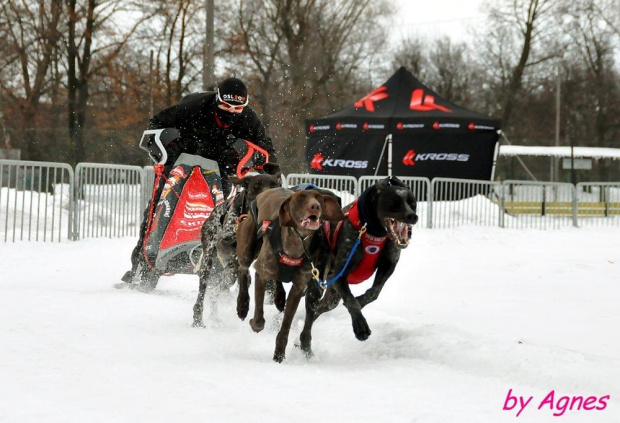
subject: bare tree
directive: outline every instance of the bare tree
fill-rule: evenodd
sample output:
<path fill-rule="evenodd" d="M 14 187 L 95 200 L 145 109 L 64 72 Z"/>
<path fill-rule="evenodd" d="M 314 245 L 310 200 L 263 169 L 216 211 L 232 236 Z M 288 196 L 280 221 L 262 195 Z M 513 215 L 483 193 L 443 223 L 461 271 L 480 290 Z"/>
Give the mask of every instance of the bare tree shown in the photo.
<path fill-rule="evenodd" d="M 553 8 L 556 3 L 551 0 L 497 0 L 488 5 L 489 13 L 489 24 L 484 33 L 479 36 L 481 46 L 479 50 L 485 52 L 485 68 L 490 69 L 496 74 L 496 85 L 501 94 L 499 100 L 501 109 L 503 126 L 509 128 L 517 97 L 522 88 L 527 70 L 556 56 L 557 52 L 551 47 L 552 31 L 557 31 L 557 27 L 552 25 L 553 15 Z"/>
<path fill-rule="evenodd" d="M 398 45 L 393 54 L 392 65 L 392 70 L 396 70 L 402 66 L 406 68 L 421 80 L 426 81 L 426 74 L 428 66 L 428 52 L 426 47 L 428 43 L 428 40 L 417 37 L 410 36 L 406 38 Z"/>
<path fill-rule="evenodd" d="M 113 21 L 122 13 L 139 12 L 133 3 L 119 0 L 66 0 L 66 6 L 68 17 L 68 32 L 65 40 L 67 56 L 67 75 L 68 121 L 69 133 L 75 152 L 75 162 L 83 161 L 86 156 L 84 134 L 87 117 L 87 110 L 90 94 L 90 81 L 92 77 L 102 71 L 123 49 L 132 35 L 147 16 L 141 16 L 124 31 L 119 31 L 119 24 Z"/>
<path fill-rule="evenodd" d="M 18 101 L 21 114 L 20 124 L 21 136 L 25 136 L 25 130 L 27 126 L 32 124 L 37 113 L 42 97 L 48 92 L 50 79 L 50 69 L 57 52 L 60 35 L 60 25 L 63 9 L 61 0 L 39 0 L 35 1 L 23 0 L 18 2 L 4 0 L 0 2 L 3 18 L 0 26 L 3 42 L 0 66 L 2 73 L 12 75 L 7 79 L 3 78 L 0 89 L 4 88 L 13 99 Z M 32 159 L 37 158 L 37 149 L 36 142 L 32 137 L 28 137 L 28 142 L 26 146 L 28 156 Z"/>
<path fill-rule="evenodd" d="M 609 136 L 611 127 L 617 126 L 616 120 L 610 117 L 616 115 L 612 110 L 614 103 L 617 103 L 620 92 L 617 85 L 617 76 L 614 72 L 614 56 L 618 46 L 614 41 L 618 41 L 614 28 L 607 24 L 608 17 L 602 11 L 602 0 L 574 0 L 560 10 L 560 19 L 564 27 L 569 40 L 566 55 L 567 62 L 579 63 L 578 67 L 585 70 L 581 83 L 583 88 L 578 90 L 578 97 L 572 96 L 568 93 L 568 99 L 583 107 L 575 107 L 574 110 L 582 110 L 585 118 L 580 126 L 589 126 L 589 122 L 594 122 L 594 128 L 592 140 L 594 145 L 607 145 L 612 140 Z M 588 117 L 593 114 L 593 119 Z"/>
<path fill-rule="evenodd" d="M 270 125 L 270 131 L 276 135 L 276 146 L 295 159 L 294 165 L 299 168 L 301 164 L 303 141 L 303 119 L 309 117 L 311 109 L 318 113 L 331 110 L 353 100 L 351 87 L 355 85 L 356 76 L 379 50 L 384 37 L 383 27 L 378 18 L 390 14 L 390 9 L 384 1 L 356 0 L 345 0 L 337 2 L 325 0 L 240 0 L 237 30 L 238 36 L 232 39 L 233 50 L 243 54 L 232 58 L 232 68 L 240 68 L 240 64 L 249 62 L 250 66 L 244 73 L 259 86 L 257 95 L 263 114 Z"/>

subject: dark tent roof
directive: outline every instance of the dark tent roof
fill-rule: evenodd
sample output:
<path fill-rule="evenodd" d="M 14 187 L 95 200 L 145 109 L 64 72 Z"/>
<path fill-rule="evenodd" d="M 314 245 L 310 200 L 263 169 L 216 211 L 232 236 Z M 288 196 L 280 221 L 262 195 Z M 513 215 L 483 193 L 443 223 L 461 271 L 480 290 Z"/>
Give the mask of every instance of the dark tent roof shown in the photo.
<path fill-rule="evenodd" d="M 397 72 L 382 85 L 350 106 L 339 111 L 318 119 L 310 119 L 306 121 L 307 128 L 310 133 L 315 130 L 384 130 L 388 133 L 410 129 L 420 129 L 420 124 L 437 129 L 443 128 L 473 130 L 495 130 L 500 128 L 500 120 L 468 110 L 446 100 L 423 84 L 402 66 Z"/>

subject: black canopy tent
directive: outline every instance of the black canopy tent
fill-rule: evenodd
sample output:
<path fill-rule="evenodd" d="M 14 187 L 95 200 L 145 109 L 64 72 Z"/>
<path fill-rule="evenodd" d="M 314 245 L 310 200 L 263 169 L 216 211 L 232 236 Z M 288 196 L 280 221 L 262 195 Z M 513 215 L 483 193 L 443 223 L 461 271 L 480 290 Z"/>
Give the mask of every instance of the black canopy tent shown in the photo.
<path fill-rule="evenodd" d="M 389 167 L 393 167 L 393 174 L 400 176 L 445 177 L 464 179 L 492 180 L 500 125 L 500 120 L 470 111 L 447 101 L 425 86 L 402 66 L 388 81 L 349 107 L 321 118 L 306 120 L 307 141 L 306 154 L 312 173 L 355 176 L 391 174 Z M 385 155 L 385 145 L 390 145 Z"/>

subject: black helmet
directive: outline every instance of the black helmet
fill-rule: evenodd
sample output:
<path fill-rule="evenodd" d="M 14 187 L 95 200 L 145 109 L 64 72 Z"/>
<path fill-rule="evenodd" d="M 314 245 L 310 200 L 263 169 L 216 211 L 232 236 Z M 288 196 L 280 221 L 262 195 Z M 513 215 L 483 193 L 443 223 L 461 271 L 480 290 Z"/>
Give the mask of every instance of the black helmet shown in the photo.
<path fill-rule="evenodd" d="M 221 103 L 226 103 L 233 106 L 247 106 L 249 98 L 245 84 L 239 78 L 227 78 L 218 85 L 217 92 L 217 100 Z"/>

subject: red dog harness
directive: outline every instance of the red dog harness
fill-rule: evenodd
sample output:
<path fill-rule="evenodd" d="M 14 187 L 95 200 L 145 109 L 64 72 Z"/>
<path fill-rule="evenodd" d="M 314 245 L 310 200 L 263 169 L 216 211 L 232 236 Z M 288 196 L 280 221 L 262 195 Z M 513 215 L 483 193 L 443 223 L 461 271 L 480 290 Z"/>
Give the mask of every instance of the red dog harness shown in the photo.
<path fill-rule="evenodd" d="M 350 284 L 358 284 L 370 278 L 377 268 L 376 264 L 380 253 L 387 241 L 388 236 L 377 237 L 364 232 L 361 238 L 361 242 L 363 250 L 363 257 L 361 261 L 349 274 L 346 281 Z M 363 226 L 359 216 L 358 201 L 356 200 L 347 213 L 345 213 L 354 229 L 358 231 L 362 230 Z M 340 221 L 335 229 L 332 237 L 330 237 L 330 232 L 329 223 L 324 224 L 324 228 L 329 241 L 330 249 L 333 250 L 340 230 L 344 221 Z"/>

